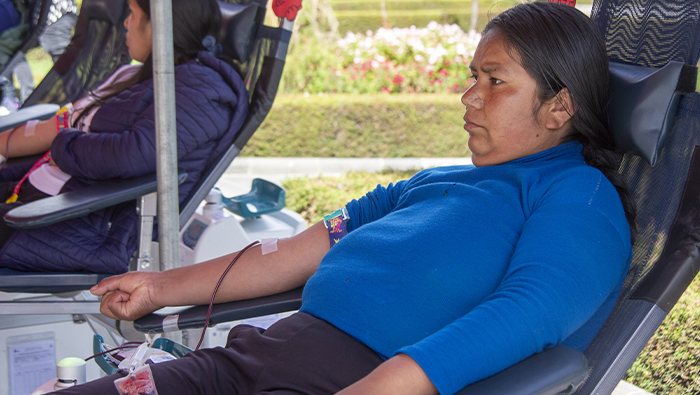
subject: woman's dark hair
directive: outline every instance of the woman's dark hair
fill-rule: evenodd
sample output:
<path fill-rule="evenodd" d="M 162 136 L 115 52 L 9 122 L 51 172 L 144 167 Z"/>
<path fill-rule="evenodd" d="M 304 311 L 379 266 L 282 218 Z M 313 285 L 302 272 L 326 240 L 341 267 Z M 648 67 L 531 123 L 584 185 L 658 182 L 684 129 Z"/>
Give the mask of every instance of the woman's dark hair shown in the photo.
<path fill-rule="evenodd" d="M 606 107 L 608 101 L 609 67 L 604 43 L 596 25 L 584 14 L 573 7 L 556 3 L 529 3 L 515 6 L 489 21 L 483 33 L 496 29 L 500 34 L 511 57 L 519 63 L 536 82 L 539 102 L 537 107 L 555 98 L 565 87 L 571 96 L 575 110 L 571 119 L 571 125 L 564 142 L 577 141 L 582 144 L 584 160 L 587 164 L 600 170 L 616 188 L 623 205 L 633 241 L 636 236 L 636 207 L 625 182 L 617 171 L 619 157 L 613 152 L 614 144 L 608 127 Z"/>
<path fill-rule="evenodd" d="M 208 34 L 218 39 L 221 23 L 221 13 L 216 0 L 172 0 L 172 16 L 174 56 L 174 64 L 178 65 L 196 57 L 199 51 L 206 50 L 202 42 Z M 81 117 L 87 115 L 93 105 L 100 105 L 121 92 L 152 77 L 153 73 L 152 55 L 149 55 L 138 72 L 128 79 L 112 86 L 106 95 L 94 95 L 97 100 L 82 112 Z M 135 0 L 138 5 L 151 20 L 150 0 Z"/>

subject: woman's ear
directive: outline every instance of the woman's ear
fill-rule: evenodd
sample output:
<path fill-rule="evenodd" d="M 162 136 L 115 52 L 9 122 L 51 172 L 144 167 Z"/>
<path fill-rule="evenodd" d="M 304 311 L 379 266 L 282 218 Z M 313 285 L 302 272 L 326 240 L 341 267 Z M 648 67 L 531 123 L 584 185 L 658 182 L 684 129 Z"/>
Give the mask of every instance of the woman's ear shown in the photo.
<path fill-rule="evenodd" d="M 572 96 L 567 88 L 563 88 L 559 92 L 550 102 L 548 108 L 548 112 L 546 115 L 545 127 L 552 130 L 561 129 L 572 117 L 576 110 L 577 110 Z"/>

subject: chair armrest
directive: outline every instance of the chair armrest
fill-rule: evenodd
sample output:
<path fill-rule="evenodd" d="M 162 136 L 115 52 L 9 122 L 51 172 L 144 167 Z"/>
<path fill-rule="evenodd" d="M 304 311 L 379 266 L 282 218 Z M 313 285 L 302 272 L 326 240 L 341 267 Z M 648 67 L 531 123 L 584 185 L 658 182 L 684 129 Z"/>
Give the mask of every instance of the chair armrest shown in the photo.
<path fill-rule="evenodd" d="M 4 218 L 7 224 L 13 228 L 24 229 L 46 226 L 70 219 L 84 216 L 92 212 L 132 200 L 156 191 L 157 187 L 155 173 L 130 179 L 116 179 L 100 181 L 87 187 L 28 203 L 9 211 Z M 186 173 L 178 173 L 178 183 L 182 183 L 186 177 Z"/>
<path fill-rule="evenodd" d="M 455 395 L 498 395 L 502 394 L 517 395 L 541 395 L 572 394 L 583 382 L 588 375 L 589 371 L 587 360 L 582 352 L 565 346 L 557 346 L 534 355 L 507 369 L 488 378 L 468 386 Z"/>
<path fill-rule="evenodd" d="M 0 117 L 0 131 L 5 131 L 32 120 L 45 120 L 56 114 L 60 107 L 54 104 L 40 104 L 22 108 L 16 112 L 2 117 Z"/>
<path fill-rule="evenodd" d="M 20 272 L 4 268 L 0 268 L 0 291 L 14 293 L 62 293 L 80 291 L 89 289 L 98 283 L 103 279 L 113 274 L 79 273 L 29 272 Z"/>
<path fill-rule="evenodd" d="M 241 301 L 218 304 L 213 306 L 209 324 L 211 326 L 221 323 L 239 320 L 254 317 L 297 310 L 301 307 L 301 295 L 304 287 L 274 295 Z M 181 330 L 188 329 L 203 328 L 206 318 L 208 306 L 194 306 L 185 308 L 178 312 L 177 327 Z M 151 332 L 163 333 L 163 320 L 167 317 L 173 315 L 168 312 L 156 312 L 134 322 L 133 328 L 140 332 L 146 333 Z"/>

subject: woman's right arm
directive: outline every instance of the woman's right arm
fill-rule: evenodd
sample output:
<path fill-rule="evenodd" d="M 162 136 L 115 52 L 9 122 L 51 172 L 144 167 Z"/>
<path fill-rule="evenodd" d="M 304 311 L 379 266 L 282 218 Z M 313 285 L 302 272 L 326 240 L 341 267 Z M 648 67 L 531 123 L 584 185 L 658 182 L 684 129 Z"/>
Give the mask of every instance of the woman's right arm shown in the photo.
<path fill-rule="evenodd" d="M 91 289 L 93 294 L 102 296 L 101 312 L 111 318 L 126 320 L 134 320 L 165 306 L 198 305 L 209 304 L 214 288 L 220 277 L 236 254 L 234 253 L 202 263 L 174 269 L 164 272 L 134 272 L 107 278 Z M 243 254 L 225 277 L 217 293 L 215 302 L 219 303 L 265 296 L 301 287 L 316 271 L 322 259 L 330 248 L 326 227 L 320 221 L 296 236 L 278 241 L 278 251 L 263 255 L 259 246 L 252 248 Z"/>

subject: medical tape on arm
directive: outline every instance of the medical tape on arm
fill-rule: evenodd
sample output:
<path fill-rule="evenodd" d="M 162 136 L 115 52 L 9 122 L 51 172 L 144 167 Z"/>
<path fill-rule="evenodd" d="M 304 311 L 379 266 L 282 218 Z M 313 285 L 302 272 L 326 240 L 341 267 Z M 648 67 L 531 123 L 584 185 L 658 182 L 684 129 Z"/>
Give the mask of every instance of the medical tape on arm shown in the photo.
<path fill-rule="evenodd" d="M 277 247 L 278 238 L 265 238 L 261 239 L 261 249 L 262 255 L 265 255 L 274 252 L 278 251 L 278 245 Z"/>
<path fill-rule="evenodd" d="M 26 137 L 30 137 L 35 135 L 36 127 L 36 125 L 41 121 L 35 120 L 31 120 L 27 122 L 26 121 L 24 135 Z"/>

